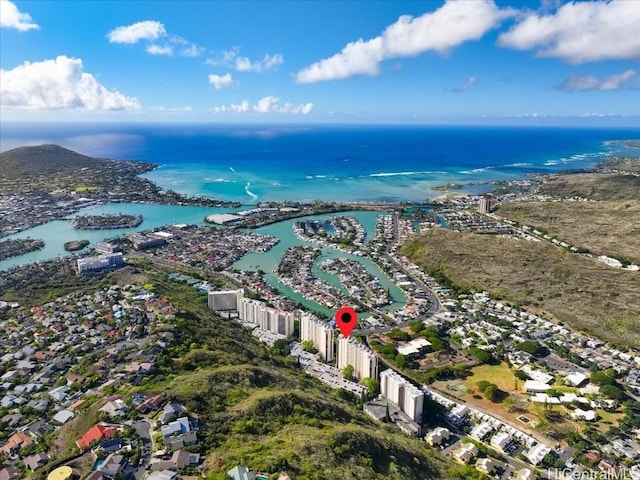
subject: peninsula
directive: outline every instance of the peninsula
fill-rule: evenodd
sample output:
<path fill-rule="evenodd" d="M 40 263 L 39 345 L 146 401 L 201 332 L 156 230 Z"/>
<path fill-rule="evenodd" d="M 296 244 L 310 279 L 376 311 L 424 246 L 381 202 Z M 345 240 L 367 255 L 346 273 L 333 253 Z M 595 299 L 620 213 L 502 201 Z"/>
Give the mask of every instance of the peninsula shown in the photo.
<path fill-rule="evenodd" d="M 0 153 L 0 236 L 6 236 L 50 221 L 67 217 L 74 214 L 82 208 L 108 203 L 151 203 L 167 205 L 187 205 L 217 207 L 223 206 L 236 207 L 242 205 L 237 202 L 226 202 L 206 197 L 193 197 L 162 189 L 150 181 L 139 176 L 156 168 L 154 163 L 120 160 L 102 159 L 86 156 L 59 146 L 47 145 L 21 147 Z"/>

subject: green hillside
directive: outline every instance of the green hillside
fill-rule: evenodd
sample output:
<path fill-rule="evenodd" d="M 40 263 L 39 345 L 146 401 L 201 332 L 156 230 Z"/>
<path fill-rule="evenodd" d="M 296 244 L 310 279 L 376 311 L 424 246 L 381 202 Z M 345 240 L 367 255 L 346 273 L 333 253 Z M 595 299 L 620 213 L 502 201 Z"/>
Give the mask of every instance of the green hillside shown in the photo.
<path fill-rule="evenodd" d="M 206 296 L 186 287 L 156 277 L 154 283 L 156 292 L 184 308 L 178 316 L 175 343 L 158 360 L 160 373 L 136 388 L 146 391 L 163 391 L 183 404 L 200 418 L 200 452 L 206 456 L 204 472 L 209 479 L 226 480 L 226 471 L 239 463 L 276 478 L 281 470 L 297 480 L 350 478 L 366 480 L 463 478 L 459 468 L 427 447 L 423 440 L 406 436 L 393 425 L 375 422 L 363 413 L 360 406 L 345 394 L 329 388 L 307 374 L 289 357 L 279 355 L 258 342 L 245 329 L 234 322 L 214 315 L 206 306 Z"/>
<path fill-rule="evenodd" d="M 103 166 L 112 162 L 108 160 L 92 158 L 53 144 L 21 147 L 0 153 L 0 177 L 18 179 L 43 175 L 50 175 L 85 168 Z"/>

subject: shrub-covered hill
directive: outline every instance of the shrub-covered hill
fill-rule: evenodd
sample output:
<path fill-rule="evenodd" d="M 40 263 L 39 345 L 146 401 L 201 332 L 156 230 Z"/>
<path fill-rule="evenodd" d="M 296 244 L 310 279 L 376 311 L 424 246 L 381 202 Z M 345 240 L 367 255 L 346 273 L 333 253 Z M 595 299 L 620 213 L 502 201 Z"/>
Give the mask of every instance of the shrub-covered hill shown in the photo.
<path fill-rule="evenodd" d="M 126 166 L 132 170 L 136 169 L 135 173 L 141 173 L 151 169 L 154 165 L 135 162 L 120 162 L 89 157 L 57 145 L 47 144 L 43 145 L 20 147 L 0 153 L 0 178 L 19 180 L 31 177 L 36 177 L 78 172 L 84 169 L 109 169 L 115 165 Z"/>
<path fill-rule="evenodd" d="M 534 242 L 518 239 L 458 232 L 444 229 L 431 229 L 409 240 L 404 246 L 402 251 L 409 259 L 437 277 L 444 277 L 461 287 L 487 290 L 496 297 L 525 306 L 529 306 L 552 314 L 557 320 L 565 322 L 575 328 L 616 344 L 638 345 L 640 341 L 640 325 L 637 321 L 640 311 L 637 272 L 612 268 L 595 259 L 575 254 L 547 242 Z"/>
<path fill-rule="evenodd" d="M 330 479 L 337 478 L 370 479 L 389 479 L 402 478 L 423 479 L 448 478 L 445 460 L 435 456 L 422 441 L 405 436 L 395 426 L 376 423 L 363 414 L 353 403 L 307 377 L 287 366 L 258 367 L 249 365 L 204 368 L 191 374 L 177 376 L 167 387 L 167 392 L 199 415 L 202 425 L 203 452 L 208 452 L 205 471 L 211 479 L 225 479 L 225 471 L 237 464 L 247 465 L 253 470 L 273 474 L 284 471 L 296 479 Z"/>

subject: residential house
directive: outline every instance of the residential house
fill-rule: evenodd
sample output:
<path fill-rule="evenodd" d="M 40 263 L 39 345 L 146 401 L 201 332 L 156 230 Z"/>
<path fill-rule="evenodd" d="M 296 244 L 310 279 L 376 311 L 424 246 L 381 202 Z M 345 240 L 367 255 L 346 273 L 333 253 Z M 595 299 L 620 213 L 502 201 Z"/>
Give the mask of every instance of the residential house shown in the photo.
<path fill-rule="evenodd" d="M 462 463 L 467 464 L 471 462 L 471 460 L 477 456 L 479 452 L 478 448 L 472 443 L 464 443 L 453 455 L 456 459 Z"/>
<path fill-rule="evenodd" d="M 505 452 L 508 448 L 512 441 L 511 435 L 505 431 L 500 431 L 495 435 L 491 438 L 490 445 L 500 451 Z"/>
<path fill-rule="evenodd" d="M 166 402 L 166 395 L 163 393 L 148 398 L 143 401 L 136 409 L 140 414 L 145 414 L 158 409 Z"/>
<path fill-rule="evenodd" d="M 171 421 L 175 419 L 180 413 L 186 412 L 186 408 L 182 405 L 177 403 L 172 402 L 165 405 L 162 412 L 159 417 L 162 424 L 166 424 Z"/>
<path fill-rule="evenodd" d="M 163 470 L 161 471 L 154 471 L 149 474 L 146 478 L 146 480 L 178 480 L 178 474 L 172 471 L 168 470 Z"/>
<path fill-rule="evenodd" d="M 425 441 L 432 446 L 436 446 L 440 445 L 450 438 L 450 433 L 448 429 L 443 427 L 439 427 L 428 433 L 425 437 Z"/>
<path fill-rule="evenodd" d="M 49 391 L 49 396 L 58 402 L 63 402 L 65 401 L 67 397 L 67 393 L 70 391 L 69 387 L 65 386 L 61 386 L 53 389 Z"/>
<path fill-rule="evenodd" d="M 127 459 L 122 455 L 114 453 L 110 453 L 106 458 L 104 462 L 100 465 L 99 470 L 104 473 L 104 475 L 111 478 L 115 478 L 124 468 L 127 463 Z"/>
<path fill-rule="evenodd" d="M 476 463 L 476 469 L 488 475 L 492 475 L 496 469 L 497 464 L 489 458 L 480 458 Z"/>
<path fill-rule="evenodd" d="M 20 470 L 13 466 L 9 466 L 0 470 L 0 480 L 19 480 L 22 475 L 22 473 Z"/>
<path fill-rule="evenodd" d="M 161 427 L 162 436 L 167 437 L 176 434 L 181 434 L 190 433 L 191 429 L 188 417 L 182 417 L 174 421 L 169 423 Z"/>
<path fill-rule="evenodd" d="M 123 448 L 124 444 L 123 440 L 120 438 L 112 438 L 114 439 L 105 440 L 98 444 L 96 448 L 102 449 L 104 453 L 108 454 L 111 453 L 116 452 L 122 448 Z"/>
<path fill-rule="evenodd" d="M 116 427 L 108 427 L 101 424 L 97 424 L 92 427 L 86 432 L 82 436 L 76 443 L 79 448 L 83 449 L 89 446 L 93 443 L 112 436 L 116 431 Z"/>
<path fill-rule="evenodd" d="M 163 461 L 151 464 L 151 468 L 154 470 L 177 470 L 192 466 L 197 466 L 200 462 L 200 454 L 189 452 L 185 450 L 179 450 L 174 452 L 170 460 Z"/>
<path fill-rule="evenodd" d="M 546 455 L 550 453 L 552 449 L 546 445 L 542 444 L 543 443 L 539 443 L 531 448 L 528 452 L 524 454 L 530 462 L 534 465 L 538 465 Z"/>
<path fill-rule="evenodd" d="M 51 419 L 61 424 L 65 424 L 66 423 L 74 417 L 74 413 L 68 410 L 62 410 L 58 412 Z"/>
<path fill-rule="evenodd" d="M 129 408 L 129 407 L 123 400 L 119 399 L 115 399 L 107 403 L 98 410 L 104 412 L 110 416 L 115 417 L 120 417 L 125 416 Z"/>
<path fill-rule="evenodd" d="M 173 436 L 165 438 L 164 442 L 165 448 L 174 451 L 181 449 L 188 446 L 195 445 L 197 442 L 197 433 L 193 431 L 186 434 L 180 435 L 175 437 Z"/>
<path fill-rule="evenodd" d="M 43 466 L 48 462 L 50 457 L 47 453 L 38 453 L 25 457 L 23 460 L 24 464 L 31 470 L 34 471 Z"/>
<path fill-rule="evenodd" d="M 24 431 L 34 437 L 40 437 L 46 435 L 46 434 L 55 430 L 55 428 L 44 420 L 38 420 L 29 424 L 25 427 Z"/>
<path fill-rule="evenodd" d="M 488 422 L 484 422 L 476 426 L 470 431 L 470 436 L 480 441 L 482 441 L 493 429 L 492 425 Z"/>
<path fill-rule="evenodd" d="M 254 473 L 250 472 L 248 468 L 240 465 L 238 465 L 229 470 L 227 474 L 230 480 L 255 480 L 256 478 Z"/>
<path fill-rule="evenodd" d="M 17 432 L 9 437 L 7 441 L 0 449 L 0 454 L 10 455 L 11 454 L 19 451 L 23 448 L 27 447 L 33 444 L 34 442 L 33 438 L 24 432 Z"/>

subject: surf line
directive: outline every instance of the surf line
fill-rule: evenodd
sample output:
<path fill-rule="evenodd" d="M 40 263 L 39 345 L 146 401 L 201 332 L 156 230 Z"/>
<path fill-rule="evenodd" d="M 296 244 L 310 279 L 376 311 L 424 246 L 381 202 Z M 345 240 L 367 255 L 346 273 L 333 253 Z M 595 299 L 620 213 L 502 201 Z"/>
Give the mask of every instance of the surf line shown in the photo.
<path fill-rule="evenodd" d="M 238 176 L 244 181 L 246 182 L 245 186 L 244 188 L 246 193 L 251 197 L 254 202 L 256 202 L 259 197 L 250 190 L 251 182 L 247 179 L 237 172 L 236 172 L 232 166 L 228 167 L 232 172 Z"/>

